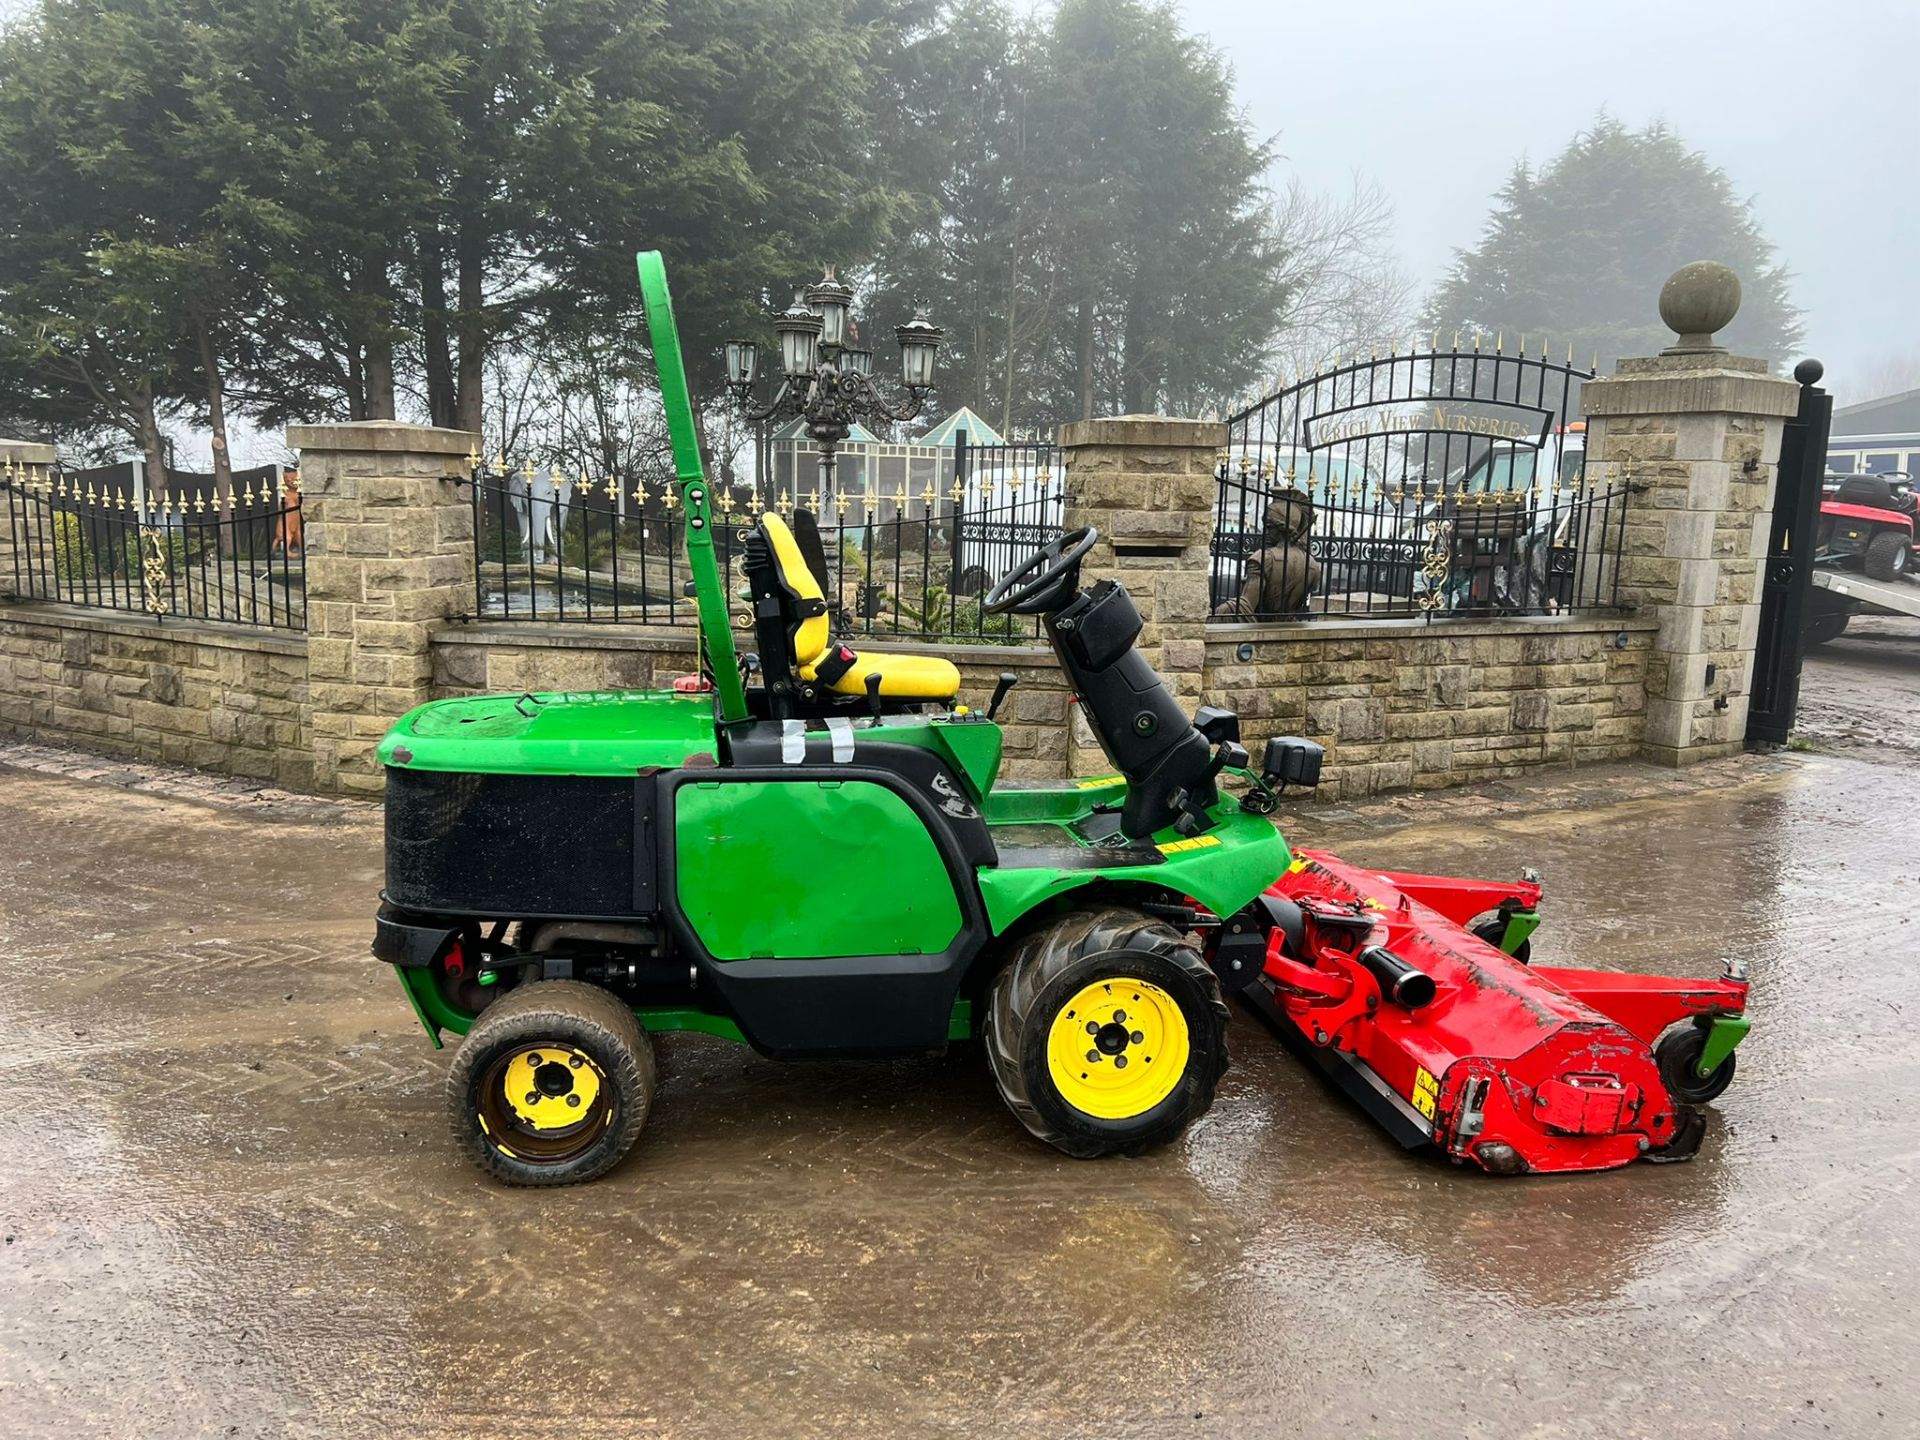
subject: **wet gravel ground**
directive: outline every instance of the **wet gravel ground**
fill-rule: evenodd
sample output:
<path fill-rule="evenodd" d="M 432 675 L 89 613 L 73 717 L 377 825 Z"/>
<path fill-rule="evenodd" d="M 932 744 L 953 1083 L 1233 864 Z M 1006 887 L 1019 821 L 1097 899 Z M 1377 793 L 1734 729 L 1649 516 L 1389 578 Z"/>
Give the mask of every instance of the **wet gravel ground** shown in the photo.
<path fill-rule="evenodd" d="M 1144 1160 L 1076 1164 L 1030 1142 L 1004 1112 L 975 1056 L 901 1063 L 780 1065 L 704 1037 L 667 1038 L 657 1116 L 629 1161 L 598 1185 L 542 1194 L 493 1188 L 456 1157 L 441 1116 L 445 1055 L 428 1049 L 389 974 L 364 958 L 379 865 L 378 812 L 32 749 L 1 749 L 0 803 L 0 1433 L 10 1436 L 1044 1435 L 1909 1436 L 1920 1432 L 1913 1288 L 1920 1058 L 1913 979 L 1920 958 L 1913 757 L 1854 738 L 1833 751 L 1740 758 L 1681 775 L 1629 766 L 1295 815 L 1289 833 L 1372 864 L 1498 874 L 1537 863 L 1550 887 L 1543 960 L 1713 973 L 1728 952 L 1750 960 L 1757 1025 L 1697 1162 L 1554 1180 L 1495 1180 L 1401 1153 L 1243 1016 L 1219 1103 L 1178 1147 Z M 1810 715 L 1843 689 L 1911 696 L 1915 661 L 1895 658 L 1877 680 L 1869 659 L 1821 655 L 1808 673 Z"/>

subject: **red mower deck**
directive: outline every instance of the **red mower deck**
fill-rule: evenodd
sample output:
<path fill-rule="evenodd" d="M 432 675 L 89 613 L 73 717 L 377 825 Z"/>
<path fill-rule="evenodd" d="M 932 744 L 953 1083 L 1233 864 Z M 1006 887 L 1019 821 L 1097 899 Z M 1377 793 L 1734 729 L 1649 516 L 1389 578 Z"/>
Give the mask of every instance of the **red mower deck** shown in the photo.
<path fill-rule="evenodd" d="M 1268 937 L 1263 971 L 1241 992 L 1281 1033 L 1410 1149 L 1432 1144 L 1454 1159 L 1502 1174 L 1599 1170 L 1641 1159 L 1691 1159 L 1704 1132 L 1704 1118 L 1689 1099 L 1712 1098 L 1731 1076 L 1732 1047 L 1745 1032 L 1746 978 L 1737 972 L 1709 981 L 1527 965 L 1483 935 L 1497 936 L 1516 949 L 1532 926 L 1541 888 L 1534 880 L 1500 883 L 1367 870 L 1305 850 L 1268 893 L 1281 920 Z"/>

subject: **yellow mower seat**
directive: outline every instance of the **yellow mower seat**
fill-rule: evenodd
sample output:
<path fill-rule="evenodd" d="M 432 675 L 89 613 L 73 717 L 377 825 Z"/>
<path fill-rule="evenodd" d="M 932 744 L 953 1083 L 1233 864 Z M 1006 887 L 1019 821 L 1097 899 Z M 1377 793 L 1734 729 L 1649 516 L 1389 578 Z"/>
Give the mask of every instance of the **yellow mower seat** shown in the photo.
<path fill-rule="evenodd" d="M 861 655 L 831 641 L 830 619 L 824 610 L 824 594 L 785 520 L 770 511 L 761 515 L 760 526 L 770 545 L 780 584 L 802 609 L 818 612 L 805 616 L 793 630 L 791 659 L 795 674 L 804 681 L 821 684 L 838 695 L 863 696 L 869 674 L 880 675 L 879 695 L 884 698 L 947 701 L 957 696 L 961 676 L 952 662 L 936 657 L 893 653 Z"/>

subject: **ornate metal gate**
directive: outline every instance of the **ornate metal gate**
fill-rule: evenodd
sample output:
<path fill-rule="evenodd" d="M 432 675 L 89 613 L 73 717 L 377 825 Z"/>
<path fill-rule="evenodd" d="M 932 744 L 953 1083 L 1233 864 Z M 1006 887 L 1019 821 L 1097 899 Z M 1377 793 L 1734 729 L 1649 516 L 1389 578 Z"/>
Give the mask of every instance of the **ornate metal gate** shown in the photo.
<path fill-rule="evenodd" d="M 1240 619 L 1562 613 L 1614 606 L 1630 475 L 1589 479 L 1577 387 L 1594 372 L 1539 356 L 1508 352 L 1498 339 L 1491 348 L 1418 349 L 1353 359 L 1291 384 L 1229 418 L 1229 442 L 1220 455 L 1211 582 L 1215 616 Z"/>

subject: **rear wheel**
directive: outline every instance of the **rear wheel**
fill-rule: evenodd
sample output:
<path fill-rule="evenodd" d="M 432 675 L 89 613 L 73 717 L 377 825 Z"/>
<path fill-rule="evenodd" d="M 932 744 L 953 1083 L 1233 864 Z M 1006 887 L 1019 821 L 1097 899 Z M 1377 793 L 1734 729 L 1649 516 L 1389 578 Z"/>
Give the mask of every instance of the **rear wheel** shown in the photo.
<path fill-rule="evenodd" d="M 630 1149 L 647 1119 L 658 1079 L 652 1046 L 630 1010 L 606 991 L 574 981 L 544 981 L 521 986 L 489 1006 L 473 1025 L 456 1056 L 448 1081 L 449 1114 L 455 1138 L 474 1163 L 496 1179 L 519 1186 L 552 1186 L 591 1180 L 611 1169 Z"/>
<path fill-rule="evenodd" d="M 1227 1062 L 1225 1035 L 1228 1012 L 1216 980 L 1197 951 L 1167 925 L 1130 908 L 1106 907 L 1075 911 L 1021 939 L 990 989 L 983 1038 L 998 1089 L 1017 1118 L 1035 1136 L 1077 1158 L 1139 1153 L 1172 1139 L 1209 1109 Z"/>
<path fill-rule="evenodd" d="M 1828 643 L 1840 637 L 1846 631 L 1850 618 L 1850 612 L 1843 609 L 1818 612 L 1808 621 L 1807 638 L 1809 644 L 1816 646 Z"/>
<path fill-rule="evenodd" d="M 1890 529 L 1883 529 L 1872 536 L 1865 551 L 1864 566 L 1866 573 L 1873 579 L 1889 581 L 1899 578 L 1908 569 L 1911 557 L 1910 539 L 1908 533 Z"/>

